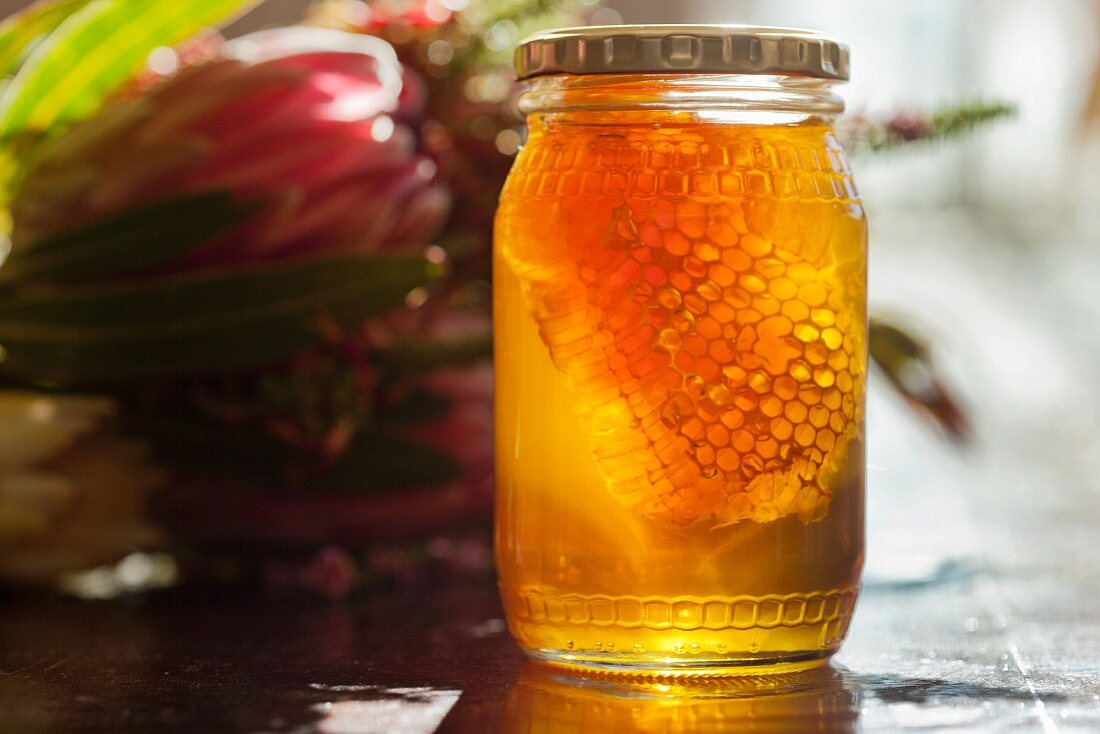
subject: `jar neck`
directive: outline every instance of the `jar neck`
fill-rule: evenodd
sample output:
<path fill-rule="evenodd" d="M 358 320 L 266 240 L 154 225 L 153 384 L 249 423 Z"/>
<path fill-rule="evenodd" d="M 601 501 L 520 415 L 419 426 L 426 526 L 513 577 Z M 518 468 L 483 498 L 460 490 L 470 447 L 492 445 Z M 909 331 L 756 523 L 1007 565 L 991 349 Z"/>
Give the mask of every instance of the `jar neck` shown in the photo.
<path fill-rule="evenodd" d="M 656 122 L 665 115 L 681 118 L 687 114 L 694 123 L 745 124 L 799 124 L 812 121 L 831 125 L 844 109 L 843 99 L 832 89 L 837 82 L 821 79 L 780 75 L 706 74 L 626 74 L 556 75 L 537 77 L 525 83 L 525 90 L 519 101 L 520 110 L 526 114 L 555 113 L 575 113 L 586 122 L 600 123 L 600 113 L 640 113 L 639 117 Z M 623 114 L 613 114 L 620 120 Z"/>

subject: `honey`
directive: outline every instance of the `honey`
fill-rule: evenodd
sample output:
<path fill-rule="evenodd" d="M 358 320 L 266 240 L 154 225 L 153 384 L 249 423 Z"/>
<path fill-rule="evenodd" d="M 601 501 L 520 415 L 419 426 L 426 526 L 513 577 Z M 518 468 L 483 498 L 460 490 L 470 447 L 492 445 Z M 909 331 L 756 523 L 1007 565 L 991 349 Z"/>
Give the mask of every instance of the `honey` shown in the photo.
<path fill-rule="evenodd" d="M 783 663 L 787 668 L 816 664 L 837 649 L 846 631 L 856 596 L 863 549 L 863 402 L 866 369 L 865 220 L 844 152 L 827 117 L 807 115 L 782 124 L 656 108 L 639 101 L 660 98 L 668 82 L 640 75 L 618 80 L 610 95 L 630 98 L 632 106 L 595 112 L 584 101 L 606 98 L 602 82 L 577 89 L 564 107 L 530 115 L 528 138 L 501 196 L 494 257 L 497 459 L 497 562 L 502 596 L 512 633 L 531 655 L 562 664 L 715 674 Z"/>

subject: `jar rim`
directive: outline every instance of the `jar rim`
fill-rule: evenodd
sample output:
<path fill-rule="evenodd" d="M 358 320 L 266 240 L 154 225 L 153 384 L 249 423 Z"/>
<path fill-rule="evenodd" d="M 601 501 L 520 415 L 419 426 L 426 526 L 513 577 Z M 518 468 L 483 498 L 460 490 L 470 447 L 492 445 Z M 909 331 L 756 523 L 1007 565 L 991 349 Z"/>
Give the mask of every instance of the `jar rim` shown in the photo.
<path fill-rule="evenodd" d="M 630 74 L 572 75 L 559 73 L 532 78 L 523 82 L 523 92 L 518 101 L 519 111 L 526 115 L 544 112 L 586 112 L 597 113 L 637 111 L 691 113 L 699 119 L 729 120 L 732 113 L 747 113 L 790 122 L 809 117 L 834 118 L 844 111 L 844 101 L 834 90 L 835 81 L 799 76 L 701 73 L 697 74 Z"/>
<path fill-rule="evenodd" d="M 715 73 L 801 76 L 847 82 L 849 75 L 849 47 L 817 31 L 766 26 L 658 24 L 654 25 L 622 25 L 561 28 L 538 33 L 522 41 L 516 49 L 515 67 L 519 80 L 550 74 L 576 75 L 621 73 Z"/>

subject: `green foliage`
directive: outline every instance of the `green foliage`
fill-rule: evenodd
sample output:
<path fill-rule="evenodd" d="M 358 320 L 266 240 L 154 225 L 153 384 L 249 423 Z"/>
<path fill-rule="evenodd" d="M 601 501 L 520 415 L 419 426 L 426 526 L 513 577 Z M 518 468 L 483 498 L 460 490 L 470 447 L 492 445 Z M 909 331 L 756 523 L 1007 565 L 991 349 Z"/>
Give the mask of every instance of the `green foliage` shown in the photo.
<path fill-rule="evenodd" d="M 244 219 L 254 208 L 235 201 L 228 193 L 218 192 L 148 203 L 76 230 L 67 230 L 32 246 L 13 251 L 0 269 L 0 286 L 44 284 L 81 283 L 139 272 L 168 261 L 206 242 Z"/>
<path fill-rule="evenodd" d="M 391 427 L 362 428 L 350 445 L 330 467 L 313 466 L 317 456 L 296 448 L 257 428 L 235 426 L 190 415 L 142 414 L 130 411 L 127 427 L 146 437 L 155 445 L 157 454 L 172 465 L 191 468 L 194 472 L 255 485 L 269 483 L 284 486 L 304 485 L 312 491 L 332 491 L 358 493 L 440 484 L 456 480 L 462 475 L 462 467 L 455 459 L 436 448 L 403 436 Z"/>
<path fill-rule="evenodd" d="M 162 0 L 95 0 L 64 19 L 30 55 L 0 99 L 0 135 L 8 135 L 26 129 L 49 130 L 59 124 L 83 118 L 99 109 L 106 97 L 141 69 L 152 49 L 179 43 L 204 28 L 222 23 L 254 4 L 256 0 L 189 0 L 185 2 L 166 2 Z"/>
<path fill-rule="evenodd" d="M 582 20 L 584 8 L 597 3 L 572 0 L 482 0 L 470 4 L 461 14 L 461 21 L 471 38 L 470 42 L 457 57 L 461 65 L 497 65 L 510 67 L 516 42 L 530 34 L 549 28 L 578 24 Z"/>
<path fill-rule="evenodd" d="M 73 385 L 157 377 L 206 374 L 254 367 L 286 356 L 319 340 L 320 316 L 349 327 L 383 313 L 401 303 L 408 291 L 427 282 L 435 273 L 430 265 L 418 257 L 363 256 L 335 258 L 165 277 L 146 282 L 39 288 L 13 292 L 0 300 L 0 341 L 7 353 L 0 372 L 11 377 Z"/>
<path fill-rule="evenodd" d="M 1016 113 L 1016 106 L 1001 102 L 973 102 L 961 106 L 944 108 L 929 115 L 903 113 L 879 120 L 872 120 L 857 115 L 842 122 L 841 134 L 848 149 L 853 154 L 890 152 L 916 143 L 936 142 L 956 138 L 980 126 L 1012 116 Z"/>
<path fill-rule="evenodd" d="M 443 367 L 467 367 L 486 360 L 492 353 L 492 339 L 490 333 L 461 339 L 410 339 L 399 341 L 377 357 L 379 365 L 390 374 L 405 377 L 420 375 Z"/>
<path fill-rule="evenodd" d="M 313 484 L 317 489 L 339 491 L 360 491 L 395 489 L 422 486 L 439 486 L 458 479 L 463 475 L 462 467 L 456 460 L 432 446 L 388 434 L 362 430 L 336 463 Z"/>
<path fill-rule="evenodd" d="M 91 0 L 56 0 L 52 2 L 41 2 L 33 4 L 0 22 L 0 77 L 10 77 L 14 75 L 31 52 L 68 17 L 88 4 Z"/>
<path fill-rule="evenodd" d="M 95 113 L 109 96 L 141 69 L 153 49 L 179 43 L 203 29 L 228 21 L 261 0 L 188 0 L 184 2 L 161 0 L 59 0 L 39 3 L 0 24 L 0 64 L 0 73 L 15 73 L 0 94 L 0 139 L 6 143 L 0 151 L 0 204 L 11 202 L 28 146 L 36 137 L 59 132 L 66 125 Z"/>
<path fill-rule="evenodd" d="M 1016 109 L 1014 105 L 1002 102 L 985 103 L 975 102 L 955 108 L 940 109 L 931 116 L 931 129 L 926 138 L 931 140 L 948 138 L 967 132 L 980 125 L 1016 115 Z"/>

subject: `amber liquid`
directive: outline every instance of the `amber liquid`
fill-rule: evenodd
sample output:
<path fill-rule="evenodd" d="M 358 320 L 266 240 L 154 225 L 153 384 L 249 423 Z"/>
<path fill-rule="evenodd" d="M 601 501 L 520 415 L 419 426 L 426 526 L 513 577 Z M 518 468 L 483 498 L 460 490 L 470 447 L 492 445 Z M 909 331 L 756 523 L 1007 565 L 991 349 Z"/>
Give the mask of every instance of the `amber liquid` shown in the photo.
<path fill-rule="evenodd" d="M 532 656 L 562 664 L 655 672 L 731 673 L 815 665 L 840 647 L 855 602 L 863 550 L 863 407 L 866 364 L 865 221 L 842 150 L 826 124 L 775 125 L 705 124 L 675 115 L 589 120 L 563 113 L 537 116 L 502 195 L 495 248 L 497 525 L 496 554 L 502 596 L 513 636 Z"/>

